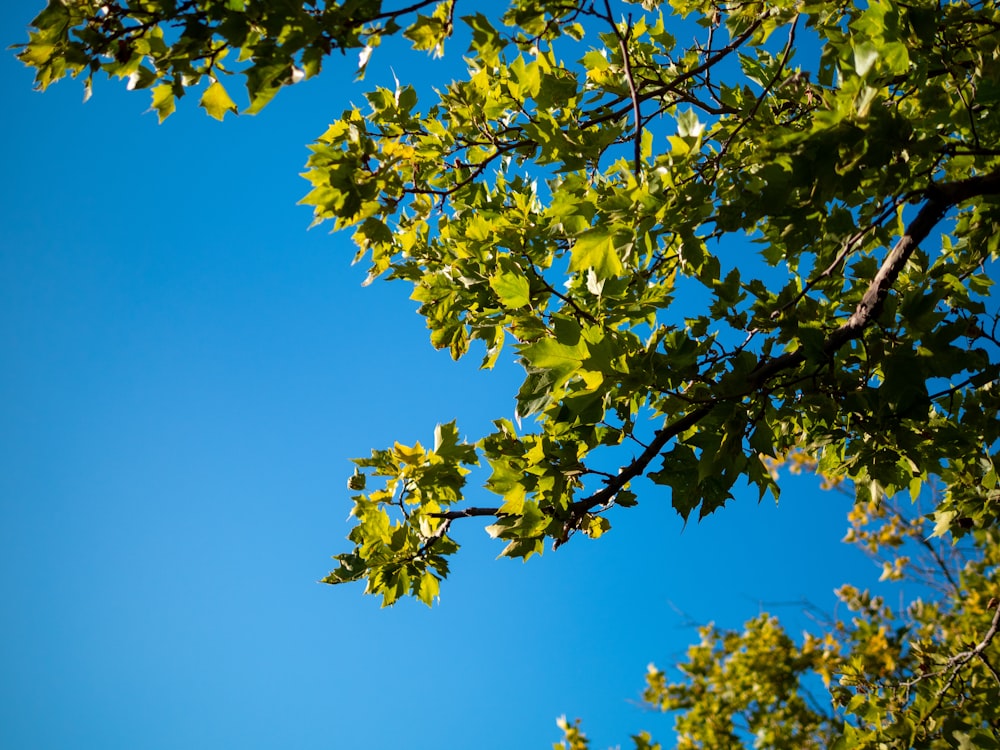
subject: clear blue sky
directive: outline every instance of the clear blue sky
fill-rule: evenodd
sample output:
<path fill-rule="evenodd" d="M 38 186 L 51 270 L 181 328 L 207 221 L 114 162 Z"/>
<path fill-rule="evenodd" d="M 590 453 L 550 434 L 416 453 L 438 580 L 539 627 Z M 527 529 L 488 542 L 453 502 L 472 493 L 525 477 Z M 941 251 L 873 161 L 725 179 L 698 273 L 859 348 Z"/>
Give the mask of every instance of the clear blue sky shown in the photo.
<path fill-rule="evenodd" d="M 472 522 L 456 528 L 462 550 L 433 610 L 408 601 L 386 611 L 356 588 L 316 584 L 331 566 L 329 555 L 346 550 L 349 459 L 394 441 L 430 441 L 435 423 L 455 419 L 470 438 L 482 434 L 491 419 L 512 414 L 517 371 L 483 374 L 432 349 L 405 286 L 380 283 L 362 289 L 349 238 L 307 229 L 311 213 L 295 204 L 308 188 L 299 176 L 308 144 L 362 90 L 350 83 L 350 58 L 316 81 L 285 90 L 260 116 L 210 120 L 189 100 L 161 127 L 146 96 L 103 81 L 85 106 L 77 82 L 62 82 L 43 95 L 31 91 L 31 74 L 7 52 L 0 56 L 2 197 L 0 216 L 0 747 L 31 750 L 257 748 L 414 750 L 548 748 L 560 736 L 554 722 L 560 714 L 583 717 L 594 748 L 613 747 L 641 728 L 668 739 L 671 720 L 636 707 L 648 661 L 666 667 L 697 637 L 687 620 L 733 626 L 767 608 L 801 623 L 797 608 L 771 605 L 803 597 L 832 610 L 835 585 L 872 579 L 877 570 L 841 543 L 847 500 L 800 479 L 787 483 L 780 509 L 748 492 L 720 514 L 683 530 L 665 492 L 645 486 L 639 507 L 612 515 L 613 533 L 598 541 L 582 539 L 527 563 L 494 559 L 501 547 Z M 427 85 L 446 65 L 376 53 L 367 83 L 391 84 L 391 72 Z M 39 3 L 18 1 L 0 6 L 0 43 L 18 43 Z"/>

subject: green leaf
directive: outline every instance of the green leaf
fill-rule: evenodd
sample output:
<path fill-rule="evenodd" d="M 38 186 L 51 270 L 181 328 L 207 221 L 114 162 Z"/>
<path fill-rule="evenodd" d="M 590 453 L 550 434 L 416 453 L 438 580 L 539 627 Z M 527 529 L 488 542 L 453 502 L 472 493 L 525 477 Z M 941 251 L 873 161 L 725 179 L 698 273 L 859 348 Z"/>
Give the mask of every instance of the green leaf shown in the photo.
<path fill-rule="evenodd" d="M 200 105 L 204 108 L 209 115 L 218 120 L 223 120 L 226 113 L 230 112 L 234 113 L 238 113 L 238 109 L 235 103 L 229 96 L 222 84 L 217 81 L 211 84 L 205 91 L 200 101 Z"/>
<path fill-rule="evenodd" d="M 443 43 L 446 36 L 446 26 L 440 18 L 430 16 L 421 15 L 403 32 L 403 36 L 411 41 L 414 49 L 424 51 L 433 51 L 437 57 L 443 54 Z"/>
<path fill-rule="evenodd" d="M 592 268 L 598 279 L 606 279 L 615 277 L 624 273 L 624 266 L 616 250 L 612 233 L 602 228 L 595 228 L 577 237 L 573 244 L 569 266 L 569 272 L 583 272 Z"/>
<path fill-rule="evenodd" d="M 166 83 L 155 86 L 152 90 L 152 108 L 156 110 L 161 123 L 176 110 L 175 98 L 172 85 Z"/>
<path fill-rule="evenodd" d="M 695 138 L 701 135 L 704 130 L 704 124 L 700 122 L 694 110 L 688 109 L 678 115 L 677 121 L 678 127 L 678 135 L 682 138 Z"/>
<path fill-rule="evenodd" d="M 587 520 L 587 524 L 584 530 L 587 536 L 593 539 L 598 539 L 612 527 L 607 518 L 600 516 L 592 516 Z"/>
<path fill-rule="evenodd" d="M 883 45 L 879 51 L 886 67 L 887 71 L 893 75 L 902 75 L 908 72 L 910 64 L 910 58 L 907 46 L 900 42 L 894 42 Z"/>
<path fill-rule="evenodd" d="M 878 47 L 871 42 L 865 41 L 854 48 L 854 69 L 859 77 L 865 78 L 879 58 L 880 54 Z"/>
<path fill-rule="evenodd" d="M 500 53 L 506 45 L 500 33 L 481 12 L 476 14 L 462 17 L 462 21 L 466 23 L 472 30 L 473 36 L 470 49 L 478 53 L 479 57 L 487 64 L 491 65 L 496 63 Z"/>
<path fill-rule="evenodd" d="M 530 303 L 530 288 L 528 278 L 512 271 L 499 274 L 490 278 L 489 285 L 497 294 L 502 304 L 506 307 L 514 309 L 526 306 Z"/>
<path fill-rule="evenodd" d="M 432 606 L 435 599 L 439 599 L 440 584 L 438 578 L 433 574 L 428 571 L 421 574 L 419 587 L 417 593 L 417 597 L 428 606 Z"/>
<path fill-rule="evenodd" d="M 547 338 L 521 348 L 521 352 L 525 359 L 532 367 L 550 371 L 554 379 L 552 387 L 556 387 L 574 374 L 580 369 L 583 362 L 589 355 L 589 350 L 585 341 L 581 337 L 574 344 L 566 344 Z"/>

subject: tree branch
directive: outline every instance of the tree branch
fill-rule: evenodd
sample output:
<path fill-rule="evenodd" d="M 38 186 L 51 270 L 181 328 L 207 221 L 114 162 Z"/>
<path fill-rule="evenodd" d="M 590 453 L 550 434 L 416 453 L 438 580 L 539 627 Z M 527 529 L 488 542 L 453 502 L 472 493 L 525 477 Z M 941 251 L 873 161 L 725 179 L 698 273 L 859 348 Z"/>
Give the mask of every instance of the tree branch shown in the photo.
<path fill-rule="evenodd" d="M 790 28 L 788 36 L 779 65 L 771 79 L 755 102 L 751 110 L 746 117 L 742 118 L 736 128 L 731 132 L 720 150 L 719 156 L 726 152 L 738 133 L 755 118 L 760 107 L 783 75 L 793 49 L 797 25 L 799 16 L 797 14 Z"/>
<path fill-rule="evenodd" d="M 667 83 L 653 88 L 646 92 L 637 94 L 633 103 L 639 103 L 674 92 L 677 86 L 706 71 L 725 58 L 740 47 L 745 41 L 751 37 L 764 22 L 765 15 L 756 20 L 739 36 L 695 67 L 679 75 Z M 621 110 L 613 110 L 593 117 L 580 123 L 580 130 L 595 126 L 606 121 L 619 119 L 629 112 L 632 106 Z M 623 97 L 616 101 L 624 101 Z"/>
<path fill-rule="evenodd" d="M 800 292 L 788 302 L 772 312 L 769 316 L 772 320 L 776 319 L 788 309 L 795 307 L 801 299 L 807 295 L 816 285 L 825 279 L 831 277 L 837 268 L 847 257 L 853 251 L 856 244 L 864 239 L 865 235 L 873 231 L 880 226 L 883 221 L 895 212 L 899 204 L 905 202 L 905 196 L 901 198 L 896 198 L 872 220 L 866 228 L 859 230 L 850 236 L 844 243 L 841 251 L 831 263 L 820 273 L 808 281 Z"/>
<path fill-rule="evenodd" d="M 502 516 L 506 514 L 500 512 L 498 507 L 472 507 L 460 510 L 436 512 L 427 514 L 428 516 L 447 520 L 447 521 L 462 518 L 485 516 L 498 517 Z"/>
<path fill-rule="evenodd" d="M 641 140 L 643 128 L 639 97 L 632 70 L 630 56 L 628 48 L 628 41 L 631 36 L 632 30 L 630 22 L 626 34 L 622 34 L 613 18 L 609 0 L 604 0 L 608 20 L 619 43 L 619 47 L 622 55 L 624 72 L 631 100 L 634 123 L 634 175 L 639 179 L 641 168 Z"/>
<path fill-rule="evenodd" d="M 995 611 L 989 628 L 979 643 L 972 648 L 951 657 L 948 661 L 949 675 L 944 684 L 936 693 L 932 704 L 925 716 L 921 719 L 920 724 L 924 724 L 938 709 L 944 697 L 954 682 L 960 670 L 974 658 L 981 658 L 996 678 L 998 673 L 985 658 L 984 653 L 991 643 L 1000 628 L 1000 604 L 995 604 Z"/>
<path fill-rule="evenodd" d="M 887 297 L 900 272 L 913 252 L 951 208 L 962 202 L 978 196 L 1000 194 L 1000 170 L 951 183 L 930 185 L 924 192 L 926 201 L 903 235 L 890 250 L 878 271 L 869 284 L 857 308 L 847 321 L 829 335 L 823 347 L 824 354 L 830 356 L 848 342 L 859 337 L 878 316 Z M 606 480 L 605 487 L 571 504 L 569 526 L 574 529 L 590 509 L 610 503 L 629 482 L 641 475 L 669 442 L 680 434 L 696 425 L 712 411 L 717 402 L 710 402 L 690 411 L 657 431 L 643 452 L 621 469 L 617 475 Z M 748 377 L 748 390 L 740 394 L 739 398 L 758 390 L 779 374 L 796 367 L 807 360 L 801 349 L 759 363 Z M 429 514 L 435 517 L 449 520 L 479 516 L 502 516 L 498 507 L 474 507 L 465 509 Z M 988 638 L 993 638 L 1000 615 L 999 610 Z M 981 650 L 970 654 L 969 659 L 979 655 Z"/>
<path fill-rule="evenodd" d="M 829 336 L 823 348 L 824 354 L 831 355 L 849 341 L 859 337 L 877 317 L 891 288 L 905 264 L 919 244 L 924 240 L 948 210 L 959 203 L 977 196 L 1000 193 L 1000 171 L 955 182 L 931 186 L 926 190 L 927 200 L 903 235 L 889 252 L 851 317 Z M 710 413 L 714 405 L 705 405 L 688 413 L 658 431 L 646 450 L 629 464 L 601 490 L 573 503 L 571 507 L 577 518 L 594 506 L 606 504 L 633 479 L 640 475 L 671 439 L 693 426 Z M 778 374 L 802 364 L 807 357 L 800 349 L 760 363 L 750 374 L 747 384 L 751 392 L 758 390 Z"/>
<path fill-rule="evenodd" d="M 830 334 L 823 348 L 824 354 L 831 355 L 849 341 L 859 337 L 867 327 L 879 314 L 891 288 L 903 267 L 919 244 L 925 239 L 949 209 L 964 201 L 981 195 L 1000 194 L 1000 171 L 955 182 L 929 186 L 925 192 L 927 200 L 907 229 L 889 252 L 851 317 L 841 326 Z M 806 358 L 800 349 L 760 363 L 751 374 L 749 384 L 754 390 L 778 373 L 801 364 Z"/>

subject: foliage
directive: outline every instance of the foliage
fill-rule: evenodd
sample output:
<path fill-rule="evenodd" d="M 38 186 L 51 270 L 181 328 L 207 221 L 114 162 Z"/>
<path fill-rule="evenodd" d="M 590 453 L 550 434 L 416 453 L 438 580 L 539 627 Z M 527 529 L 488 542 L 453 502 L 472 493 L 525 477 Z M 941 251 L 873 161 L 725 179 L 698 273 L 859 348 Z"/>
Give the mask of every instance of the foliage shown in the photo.
<path fill-rule="evenodd" d="M 676 681 L 651 663 L 642 700 L 648 708 L 674 714 L 677 750 L 763 748 L 825 749 L 1000 748 L 1000 599 L 1000 533 L 995 529 L 973 532 L 960 547 L 929 535 L 933 530 L 929 518 L 911 513 L 898 499 L 856 505 L 844 541 L 861 549 L 883 567 L 883 579 L 905 584 L 901 592 L 912 599 L 895 610 L 883 598 L 846 584 L 836 592 L 845 616 L 813 615 L 818 630 L 794 639 L 774 616 L 764 613 L 746 622 L 742 630 L 723 631 L 711 624 L 699 628 L 700 640 L 673 671 Z M 588 744 L 579 722 L 572 724 L 559 722 L 565 737 L 556 750 L 586 750 Z M 637 750 L 658 747 L 647 733 L 632 736 Z"/>
<path fill-rule="evenodd" d="M 153 106 L 161 121 L 175 111 L 176 101 L 191 88 L 207 83 L 199 103 L 217 120 L 238 109 L 222 82 L 235 74 L 244 77 L 250 103 L 243 111 L 255 113 L 265 106 L 282 87 L 318 75 L 324 58 L 334 51 L 377 46 L 383 33 L 396 33 L 400 28 L 395 18 L 434 4 L 433 0 L 418 1 L 405 12 L 382 11 L 380 0 L 350 0 L 341 4 L 310 1 L 274 0 L 49 0 L 47 7 L 34 20 L 29 42 L 21 47 L 19 58 L 36 69 L 36 85 L 42 89 L 67 75 L 83 76 L 87 99 L 91 93 L 94 74 L 102 70 L 110 77 L 127 79 L 129 89 L 151 89 Z"/>
<path fill-rule="evenodd" d="M 1000 245 L 1000 10 L 996 2 L 751 0 L 536 1 L 512 0 L 491 18 L 457 0 L 426 0 L 388 10 L 377 0 L 50 0 L 17 55 L 35 70 L 40 89 L 67 75 L 82 77 L 88 96 L 98 70 L 148 90 L 162 121 L 191 90 L 211 116 L 258 111 L 284 86 L 312 77 L 333 51 L 359 50 L 359 76 L 386 35 L 401 34 L 417 49 L 440 56 L 454 34 L 469 38 L 465 74 L 429 96 L 406 84 L 370 91 L 365 108 L 351 107 L 313 144 L 306 174 L 316 221 L 351 230 L 370 275 L 409 282 L 435 345 L 459 359 L 477 348 L 489 370 L 508 347 L 525 369 L 514 420 L 497 419 L 490 434 L 466 440 L 453 422 L 437 428 L 433 449 L 399 443 L 355 462 L 353 550 L 339 555 L 329 584 L 360 580 L 387 605 L 408 594 L 431 604 L 458 545 L 449 534 L 455 521 L 482 516 L 507 557 L 527 558 L 581 533 L 595 539 L 610 530 L 609 511 L 666 487 L 680 516 L 701 518 L 726 504 L 740 481 L 778 497 L 773 461 L 796 455 L 835 484 L 849 480 L 859 493 L 852 540 L 885 555 L 885 579 L 913 579 L 915 557 L 892 550 L 924 549 L 947 584 L 939 600 L 895 613 L 876 598 L 846 586 L 839 595 L 853 618 L 798 642 L 766 615 L 734 633 L 706 627 L 675 682 L 651 669 L 646 696 L 651 705 L 677 712 L 680 747 L 794 747 L 995 747 L 999 680 L 989 654 L 1000 616 L 995 606 L 998 520 L 998 322 L 990 272 Z M 924 497 L 937 486 L 928 519 L 909 519 L 883 502 L 903 490 Z M 472 505 L 464 488 L 474 466 L 482 467 L 491 504 Z M 975 552 L 958 572 L 942 554 L 941 540 L 970 544 Z M 808 700 L 808 677 L 831 684 L 832 712 Z M 564 722 L 565 747 L 587 747 L 580 727 Z M 236 104 L 231 81 L 244 79 L 248 103 Z M 635 736 L 636 747 L 656 747 L 647 735 Z"/>

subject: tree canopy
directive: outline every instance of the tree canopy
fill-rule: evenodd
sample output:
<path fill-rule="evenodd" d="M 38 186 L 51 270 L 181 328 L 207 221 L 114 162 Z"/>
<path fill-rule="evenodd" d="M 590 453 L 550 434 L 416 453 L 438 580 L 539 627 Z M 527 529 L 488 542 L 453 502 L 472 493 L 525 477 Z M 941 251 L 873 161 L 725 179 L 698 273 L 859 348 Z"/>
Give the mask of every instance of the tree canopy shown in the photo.
<path fill-rule="evenodd" d="M 360 76 L 386 36 L 402 34 L 416 50 L 439 55 L 462 39 L 466 74 L 427 93 L 404 82 L 368 92 L 366 107 L 350 107 L 313 143 L 306 173 L 316 220 L 351 232 L 370 275 L 409 282 L 435 346 L 493 367 L 507 346 L 525 370 L 512 419 L 498 417 L 490 434 L 468 439 L 452 421 L 436 427 L 432 446 L 396 444 L 355 461 L 352 544 L 326 582 L 361 581 L 387 605 L 408 594 L 431 604 L 458 545 L 451 535 L 455 523 L 482 518 L 507 557 L 526 558 L 582 534 L 595 539 L 609 530 L 613 511 L 665 493 L 683 519 L 704 517 L 722 507 L 741 483 L 778 497 L 774 465 L 796 455 L 834 483 L 856 487 L 859 517 L 903 525 L 874 547 L 892 548 L 896 539 L 970 541 L 975 551 L 961 576 L 949 566 L 941 606 L 913 611 L 896 631 L 881 603 L 845 588 L 844 601 L 859 614 L 854 624 L 796 645 L 770 618 L 755 619 L 742 634 L 705 630 L 679 688 L 651 670 L 647 697 L 653 705 L 709 718 L 749 712 L 756 746 L 976 747 L 996 747 L 1000 678 L 986 655 L 998 626 L 994 603 L 998 519 L 998 311 L 990 294 L 1000 235 L 1000 10 L 994 2 L 642 0 L 512 0 L 490 11 L 455 0 L 424 0 L 393 8 L 375 0 L 51 0 L 17 55 L 34 68 L 40 89 L 67 75 L 82 77 L 89 96 L 95 72 L 127 80 L 128 88 L 148 89 L 161 121 L 192 91 L 210 116 L 260 111 L 283 87 L 316 76 L 330 53 L 358 52 Z M 810 669 L 833 688 L 836 722 L 811 713 L 795 685 Z M 743 747 L 731 727 L 702 722 L 682 747 Z M 926 520 L 898 521 L 881 503 L 907 490 L 914 499 L 932 497 Z M 483 467 L 489 502 L 469 499 L 465 483 L 474 466 Z M 704 702 L 753 673 L 754 689 Z M 934 718 L 949 705 L 966 723 L 957 728 Z M 586 746 L 578 728 L 566 723 L 567 748 Z M 762 673 L 760 649 L 785 655 Z M 245 81 L 245 104 L 235 103 L 233 81 Z"/>
<path fill-rule="evenodd" d="M 1000 624 L 997 580 L 1000 546 L 997 530 L 974 531 L 958 545 L 932 536 L 933 522 L 911 506 L 909 497 L 858 503 L 849 515 L 849 529 L 843 541 L 859 548 L 882 568 L 882 579 L 911 589 L 906 604 L 894 606 L 885 598 L 848 584 L 835 591 L 844 613 L 838 616 L 819 610 L 810 612 L 813 626 L 796 638 L 773 615 L 762 613 L 737 630 L 724 630 L 709 624 L 699 628 L 700 641 L 689 648 L 684 660 L 666 671 L 649 664 L 642 700 L 649 709 L 674 713 L 677 750 L 721 748 L 768 748 L 823 749 L 1000 748 L 1000 667 L 995 640 Z M 563 722 L 564 740 L 556 750 L 585 750 L 589 745 L 579 723 Z M 647 732 L 632 736 L 637 750 L 659 749 Z M 789 465 L 794 469 L 817 468 L 804 454 L 795 452 Z"/>

